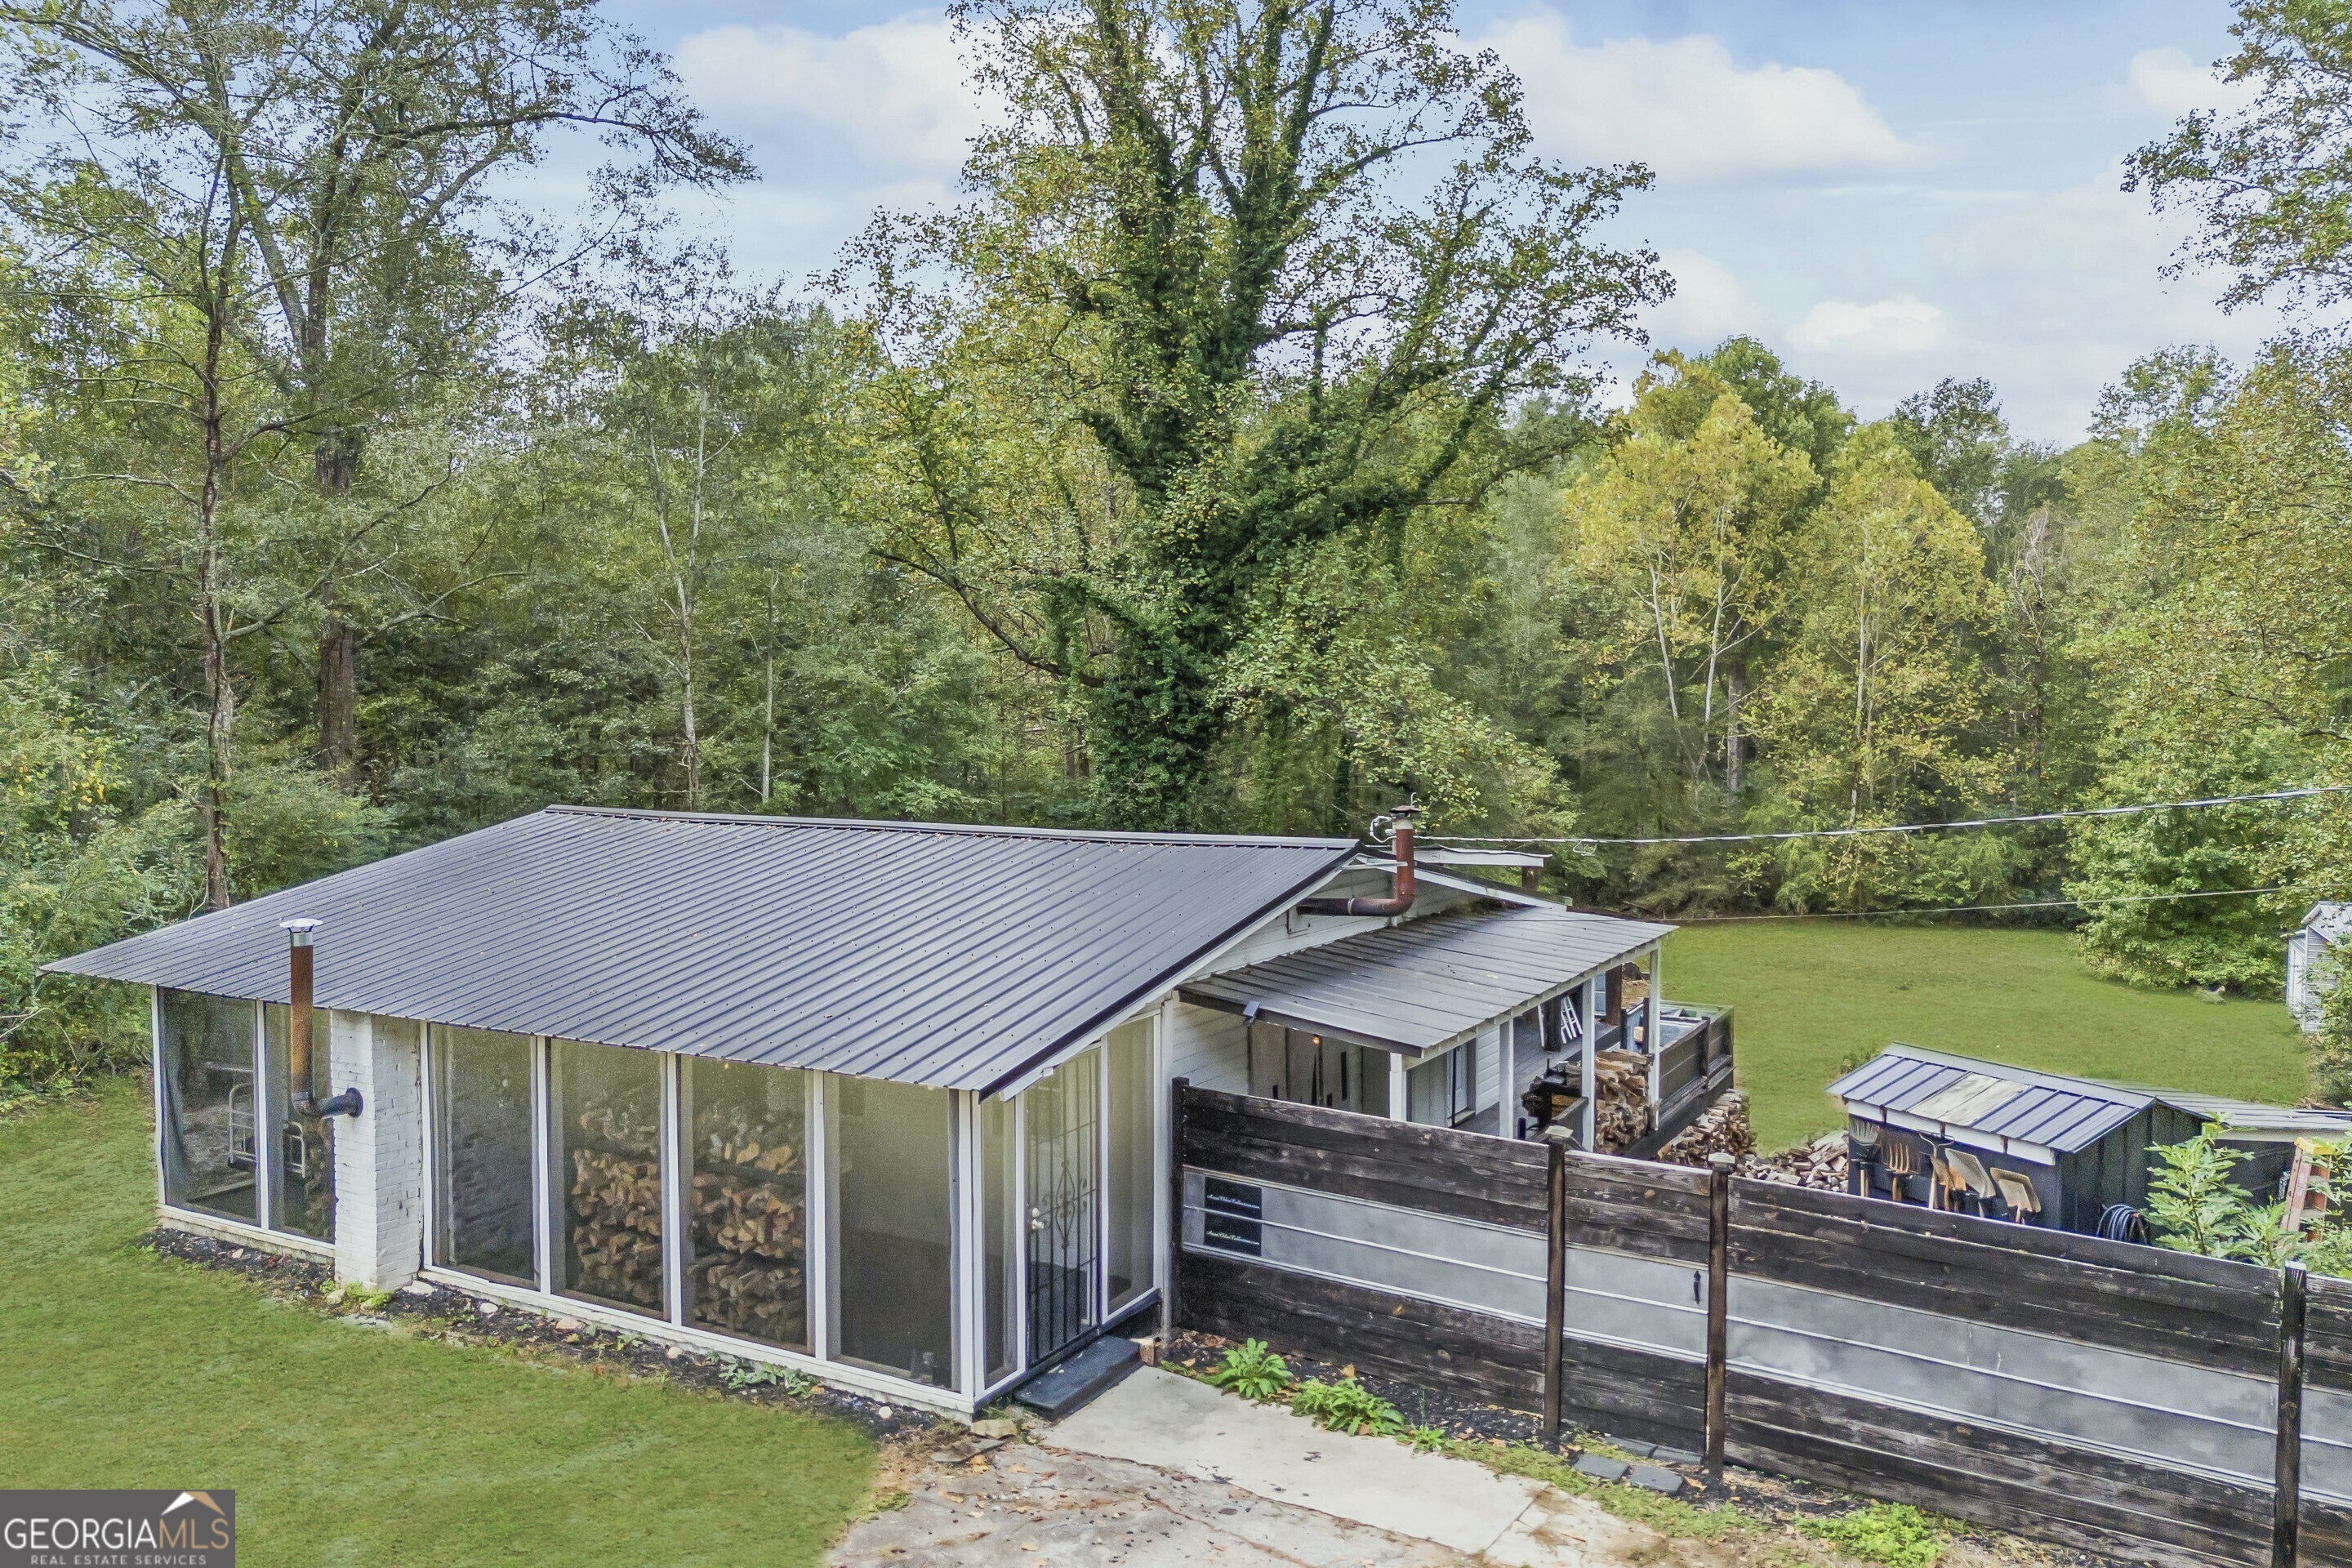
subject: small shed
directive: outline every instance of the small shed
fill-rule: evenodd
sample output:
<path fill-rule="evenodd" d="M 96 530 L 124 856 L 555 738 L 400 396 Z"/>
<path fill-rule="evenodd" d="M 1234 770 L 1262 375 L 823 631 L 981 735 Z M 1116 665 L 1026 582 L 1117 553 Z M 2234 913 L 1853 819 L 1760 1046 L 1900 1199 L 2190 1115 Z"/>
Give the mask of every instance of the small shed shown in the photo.
<path fill-rule="evenodd" d="M 1848 1114 L 1849 1192 L 2095 1235 L 2111 1206 L 2146 1207 L 2152 1147 L 2183 1142 L 2211 1127 L 2220 1140 L 2249 1156 L 2236 1172 L 2237 1180 L 2266 1199 L 2291 1161 L 2296 1138 L 2342 1139 L 2352 1132 L 2352 1112 L 2270 1106 L 2154 1087 L 2083 1079 L 1895 1044 L 1828 1087 Z"/>
<path fill-rule="evenodd" d="M 2285 995 L 2287 1007 L 2306 1032 L 2315 1033 L 2321 1026 L 2324 999 L 2340 980 L 2346 952 L 2352 950 L 2352 902 L 2324 902 L 2314 905 L 2298 929 L 2288 935 Z"/>

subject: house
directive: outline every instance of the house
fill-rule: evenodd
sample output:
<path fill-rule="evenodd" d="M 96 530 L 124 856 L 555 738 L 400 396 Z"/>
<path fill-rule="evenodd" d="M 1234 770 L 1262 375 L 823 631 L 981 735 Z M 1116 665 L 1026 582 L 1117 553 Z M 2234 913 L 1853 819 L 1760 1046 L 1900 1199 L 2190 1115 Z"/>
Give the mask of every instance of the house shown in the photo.
<path fill-rule="evenodd" d="M 323 1258 L 371 1289 L 426 1279 L 705 1350 L 801 1367 L 873 1395 L 966 1414 L 1155 1300 L 1167 1253 L 1171 1081 L 1529 1135 L 1517 1092 L 1545 1074 L 1581 1086 L 1564 1114 L 1590 1140 L 1592 1058 L 1605 1046 L 1650 1058 L 1649 1135 L 1661 1137 L 1729 1079 L 1727 1026 L 1663 1004 L 1656 953 L 1670 928 L 1568 910 L 1524 891 L 1418 864 L 1405 811 L 1389 852 L 1341 839 L 1133 834 L 553 808 L 113 944 L 52 967 L 152 986 L 161 1195 L 165 1224 Z"/>
<path fill-rule="evenodd" d="M 2316 1033 L 2321 1026 L 2324 998 L 2339 982 L 2345 952 L 2352 949 L 2352 902 L 2321 902 L 2311 908 L 2299 929 L 2288 935 L 2285 996 L 2287 1006 L 2305 1033 Z"/>
<path fill-rule="evenodd" d="M 2202 1094 L 2072 1077 L 1896 1044 L 1828 1086 L 1847 1115 L 1848 1181 L 1850 1193 L 2088 1234 L 2099 1234 L 2111 1208 L 2143 1209 L 2147 1202 L 2151 1147 L 2184 1142 L 2210 1127 L 2220 1142 L 2245 1154 L 2236 1180 L 2266 1198 L 2291 1163 L 2297 1138 L 2340 1139 L 2352 1133 L 2352 1112 L 2273 1107 Z"/>

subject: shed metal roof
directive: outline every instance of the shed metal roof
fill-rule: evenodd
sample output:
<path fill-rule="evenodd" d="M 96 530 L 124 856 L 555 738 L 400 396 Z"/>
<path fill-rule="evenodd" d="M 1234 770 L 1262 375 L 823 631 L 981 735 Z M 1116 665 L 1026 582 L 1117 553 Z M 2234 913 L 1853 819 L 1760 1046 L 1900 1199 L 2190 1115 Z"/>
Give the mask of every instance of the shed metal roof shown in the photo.
<path fill-rule="evenodd" d="M 2352 942 L 2352 902 L 2322 902 L 2315 905 L 2306 914 L 2300 929 L 2315 934 L 2331 945 L 2342 945 Z"/>
<path fill-rule="evenodd" d="M 2039 1145 L 2064 1154 L 2086 1148 L 2147 1109 L 2158 1098 L 2152 1093 L 1896 1044 L 1829 1086 L 1828 1092 L 1848 1105 L 1897 1112 L 1940 1124 L 1953 1136 L 1964 1132 Z"/>
<path fill-rule="evenodd" d="M 317 917 L 316 998 L 325 1007 L 963 1089 L 990 1090 L 1113 1022 L 1245 930 L 1324 882 L 1358 851 L 1352 840 L 1133 834 L 639 812 L 559 806 L 163 928 L 51 964 L 57 970 L 247 999 L 284 1002 L 289 992 L 282 919 Z"/>
<path fill-rule="evenodd" d="M 1262 1018 L 1381 1048 L 1417 1054 L 1436 1050 L 1658 942 L 1674 927 L 1564 910 L 1549 905 L 1486 913 L 1450 913 L 1412 920 L 1184 984 L 1180 994 L 1186 1002 L 1241 1012 L 1255 1003 Z"/>

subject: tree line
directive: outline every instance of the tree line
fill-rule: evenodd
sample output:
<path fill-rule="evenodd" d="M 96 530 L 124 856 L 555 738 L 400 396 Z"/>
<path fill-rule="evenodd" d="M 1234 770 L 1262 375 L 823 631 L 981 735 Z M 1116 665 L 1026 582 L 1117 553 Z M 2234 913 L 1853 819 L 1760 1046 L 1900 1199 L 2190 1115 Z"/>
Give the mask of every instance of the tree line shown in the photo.
<path fill-rule="evenodd" d="M 680 191 L 722 191 L 751 177 L 747 154 L 705 124 L 661 58 L 583 0 L 0 4 L 13 132 L 0 163 L 0 1083 L 45 1083 L 109 1061 L 132 1032 L 101 990 L 37 977 L 47 958 L 558 801 L 701 810 L 1348 835 L 1408 789 L 1448 834 L 1656 837 L 1940 821 L 2352 780 L 2352 560 L 2345 528 L 2352 363 L 2324 318 L 2348 285 L 2328 205 L 2352 188 L 2352 153 L 2314 88 L 2352 80 L 2326 6 L 2242 5 L 2235 72 L 2263 90 L 2238 117 L 2193 116 L 2130 165 L 2153 197 L 2200 213 L 2197 262 L 2227 269 L 2233 298 L 2300 300 L 2312 324 L 2239 367 L 2195 347 L 2161 349 L 2122 373 L 2072 448 L 2017 439 L 1987 382 L 1948 378 L 1870 421 L 1748 338 L 1654 360 L 1614 407 L 1592 364 L 1673 287 L 1654 254 L 1606 238 L 1650 175 L 1539 157 L 1502 62 L 1451 45 L 1445 0 L 963 0 L 954 18 L 1001 114 L 943 210 L 877 216 L 814 288 L 764 285 L 667 216 Z M 2340 798 L 1942 835 L 1560 850 L 1548 885 L 1576 900 L 1652 913 L 1854 911 L 2084 900 L 2015 918 L 2074 924 L 2095 964 L 2155 983 L 2274 990 L 2281 924 L 2346 883 L 2352 820 Z M 515 176 L 593 145 L 602 158 L 563 212 L 517 203 Z"/>

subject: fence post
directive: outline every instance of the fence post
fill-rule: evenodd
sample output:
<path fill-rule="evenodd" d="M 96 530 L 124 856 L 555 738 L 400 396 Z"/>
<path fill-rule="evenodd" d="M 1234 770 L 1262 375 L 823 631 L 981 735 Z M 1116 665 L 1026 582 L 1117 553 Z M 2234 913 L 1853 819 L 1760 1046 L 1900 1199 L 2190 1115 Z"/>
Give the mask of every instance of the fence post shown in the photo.
<path fill-rule="evenodd" d="M 1161 1350 L 1164 1354 L 1171 1345 L 1180 1325 L 1180 1274 L 1183 1246 L 1184 1215 L 1184 1145 L 1185 1103 L 1190 1086 L 1188 1078 L 1179 1077 L 1170 1081 L 1170 1110 L 1168 1238 L 1161 1298 Z"/>
<path fill-rule="evenodd" d="M 1706 1360 L 1705 1427 L 1705 1462 L 1710 1470 L 1719 1473 L 1725 1462 L 1727 1385 L 1729 1211 L 1735 1158 L 1720 1152 L 1709 1156 L 1709 1203 L 1710 1226 L 1706 1310 Z"/>
<path fill-rule="evenodd" d="M 2306 1299 L 2305 1266 L 2294 1260 L 2284 1265 L 2281 1275 L 2272 1568 L 2294 1568 L 2298 1559 L 2301 1426 Z"/>
<path fill-rule="evenodd" d="M 1566 1190 L 1567 1186 L 1567 1138 L 1550 1133 L 1566 1131 L 1565 1128 L 1547 1129 L 1548 1158 L 1547 1221 L 1548 1246 L 1544 1350 L 1542 1366 L 1544 1434 L 1555 1447 L 1559 1438 L 1562 1418 L 1562 1342 L 1564 1334 Z"/>

